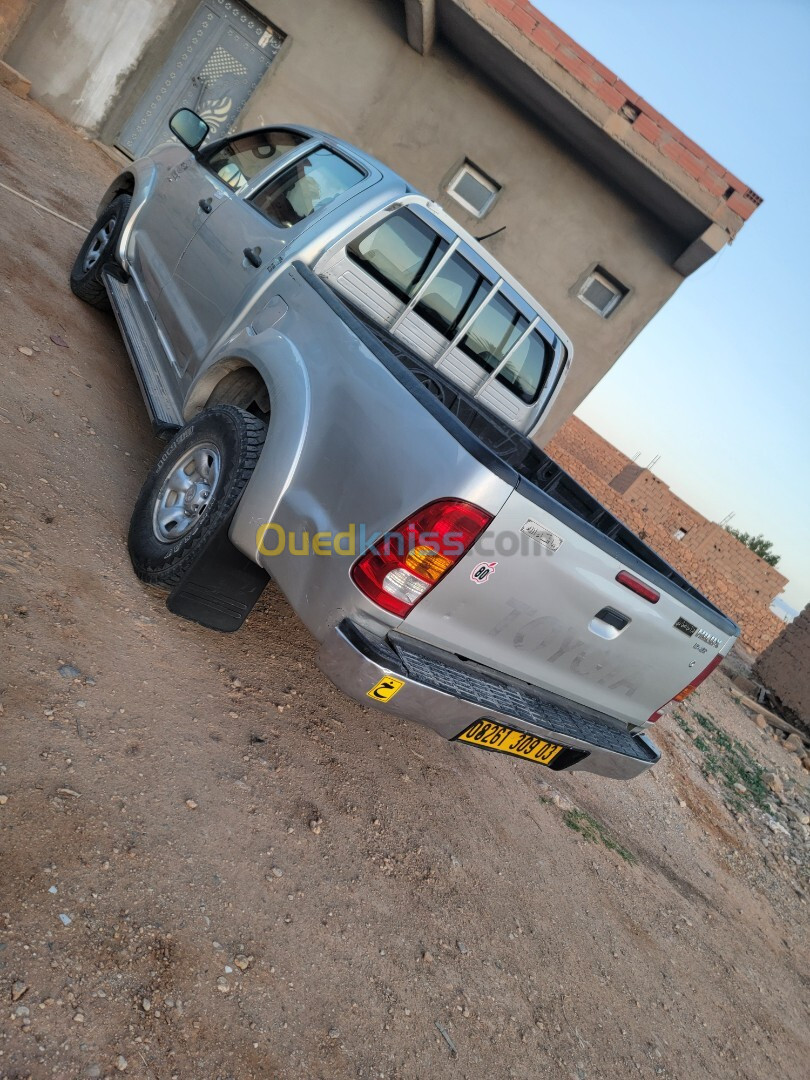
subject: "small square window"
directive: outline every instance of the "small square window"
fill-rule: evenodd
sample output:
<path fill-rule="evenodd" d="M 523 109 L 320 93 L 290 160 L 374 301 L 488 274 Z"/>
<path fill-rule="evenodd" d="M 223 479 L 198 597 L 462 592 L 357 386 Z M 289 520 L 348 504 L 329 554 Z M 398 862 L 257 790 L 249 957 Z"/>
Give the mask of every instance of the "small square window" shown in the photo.
<path fill-rule="evenodd" d="M 687 534 L 687 530 L 681 528 L 677 528 L 673 534 L 674 539 L 678 541 L 684 539 Z"/>
<path fill-rule="evenodd" d="M 480 218 L 490 209 L 501 189 L 499 185 L 466 160 L 447 186 L 448 193 L 470 213 Z"/>
<path fill-rule="evenodd" d="M 604 318 L 608 317 L 616 308 L 628 291 L 623 285 L 604 271 L 601 267 L 597 266 L 586 278 L 579 290 L 578 296 L 581 301 Z"/>

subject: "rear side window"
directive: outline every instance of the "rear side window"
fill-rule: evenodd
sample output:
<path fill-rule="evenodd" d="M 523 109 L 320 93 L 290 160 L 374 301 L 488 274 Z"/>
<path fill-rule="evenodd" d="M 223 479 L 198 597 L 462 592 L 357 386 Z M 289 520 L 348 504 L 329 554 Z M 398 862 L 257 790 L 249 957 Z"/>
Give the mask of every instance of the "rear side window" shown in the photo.
<path fill-rule="evenodd" d="M 405 303 L 410 300 L 447 250 L 450 245 L 432 229 L 414 215 L 406 211 L 398 211 L 369 232 L 351 242 L 347 248 L 348 256 Z"/>
<path fill-rule="evenodd" d="M 257 174 L 267 168 L 270 164 L 302 143 L 308 140 L 309 136 L 293 131 L 269 130 L 256 134 L 234 139 L 221 146 L 212 153 L 207 162 L 207 167 L 236 192 L 240 190 Z"/>
<path fill-rule="evenodd" d="M 322 146 L 304 158 L 299 158 L 258 192 L 250 201 L 261 212 L 274 224 L 282 228 L 294 226 L 314 213 L 323 209 L 348 190 L 361 182 L 365 177 L 364 173 L 341 156 Z"/>

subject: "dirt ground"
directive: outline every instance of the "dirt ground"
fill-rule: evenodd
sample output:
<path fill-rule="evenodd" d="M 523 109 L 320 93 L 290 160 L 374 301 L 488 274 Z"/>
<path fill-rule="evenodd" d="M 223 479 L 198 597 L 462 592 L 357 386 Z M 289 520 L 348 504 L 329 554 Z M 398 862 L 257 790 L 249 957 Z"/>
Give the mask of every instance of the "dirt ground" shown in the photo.
<path fill-rule="evenodd" d="M 2 653 L 0 772 L 0 1077 L 287 1078 L 718 1078 L 805 1077 L 810 1049 L 807 1020 L 807 772 L 730 697 L 726 676 L 717 675 L 658 733 L 666 755 L 658 769 L 629 785 L 576 773 L 564 776 L 443 741 L 428 730 L 354 705 L 313 667 L 314 644 L 271 585 L 243 631 L 224 637 L 177 619 L 132 575 L 124 542 L 129 515 L 143 476 L 159 451 L 113 320 L 84 306 L 67 289 L 68 270 L 82 238 L 79 230 L 0 188 L 0 356 L 0 558 Z M 39 108 L 1 91 L 0 182 L 86 226 L 114 170 L 109 158 Z"/>

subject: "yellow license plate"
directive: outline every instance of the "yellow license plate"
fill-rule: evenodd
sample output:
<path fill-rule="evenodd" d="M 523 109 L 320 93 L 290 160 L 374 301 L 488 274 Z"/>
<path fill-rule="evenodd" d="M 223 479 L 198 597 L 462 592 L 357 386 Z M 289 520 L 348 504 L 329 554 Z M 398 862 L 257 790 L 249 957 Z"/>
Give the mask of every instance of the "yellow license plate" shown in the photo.
<path fill-rule="evenodd" d="M 481 718 L 455 737 L 459 740 L 485 749 L 508 754 L 548 766 L 562 750 L 563 746 L 549 742 L 539 737 Z"/>

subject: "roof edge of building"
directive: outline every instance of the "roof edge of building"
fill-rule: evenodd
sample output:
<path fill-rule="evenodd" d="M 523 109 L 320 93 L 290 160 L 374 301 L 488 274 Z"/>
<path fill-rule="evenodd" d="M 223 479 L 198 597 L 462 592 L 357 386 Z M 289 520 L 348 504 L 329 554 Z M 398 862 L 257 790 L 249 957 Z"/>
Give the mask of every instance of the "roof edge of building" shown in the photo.
<path fill-rule="evenodd" d="M 734 237 L 764 200 L 744 182 L 729 171 L 527 0 L 450 0 L 453 5 L 463 10 L 522 63 L 629 154 L 708 218 L 711 224 L 699 241 L 700 251 L 684 251 L 682 266 L 675 266 L 685 275 Z M 409 42 L 419 53 L 428 54 L 441 24 L 441 3 L 436 0 L 406 0 Z"/>

